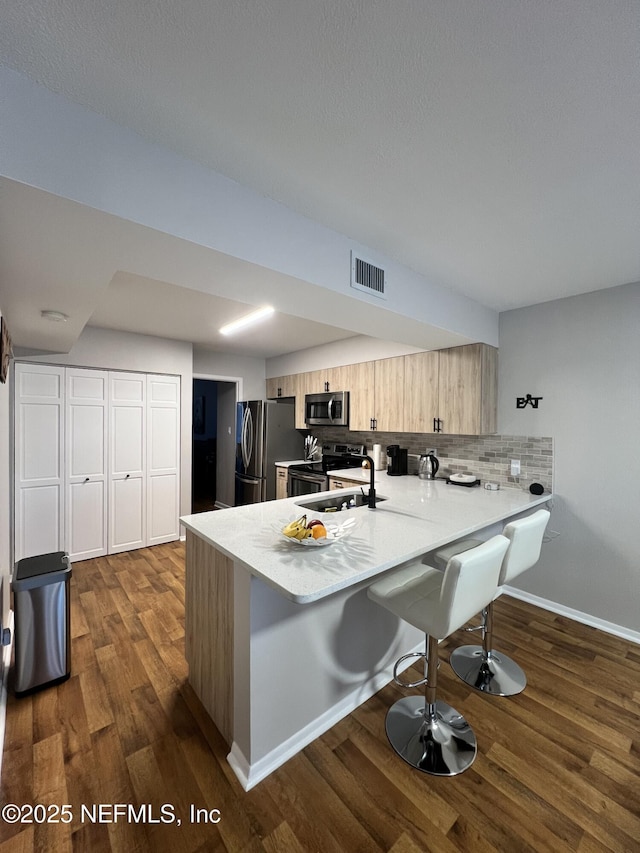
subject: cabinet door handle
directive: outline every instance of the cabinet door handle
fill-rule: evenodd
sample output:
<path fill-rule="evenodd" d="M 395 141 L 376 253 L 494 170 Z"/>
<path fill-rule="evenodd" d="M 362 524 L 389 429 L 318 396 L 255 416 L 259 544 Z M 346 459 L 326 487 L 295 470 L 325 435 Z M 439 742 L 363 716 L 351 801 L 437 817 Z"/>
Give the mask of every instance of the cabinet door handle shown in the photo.
<path fill-rule="evenodd" d="M 125 480 L 126 479 L 130 478 L 130 474 L 129 473 L 125 476 Z"/>
<path fill-rule="evenodd" d="M 88 477 L 86 477 L 84 481 L 86 483 L 90 481 L 90 478 Z"/>

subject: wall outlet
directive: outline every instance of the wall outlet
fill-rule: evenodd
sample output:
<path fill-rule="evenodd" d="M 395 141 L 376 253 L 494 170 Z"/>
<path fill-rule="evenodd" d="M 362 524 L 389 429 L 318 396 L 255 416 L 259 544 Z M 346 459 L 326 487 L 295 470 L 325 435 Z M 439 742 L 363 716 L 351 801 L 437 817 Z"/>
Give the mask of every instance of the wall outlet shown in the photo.
<path fill-rule="evenodd" d="M 521 465 L 520 460 L 516 460 L 512 459 L 511 461 L 510 474 L 515 477 L 520 476 L 521 470 Z"/>

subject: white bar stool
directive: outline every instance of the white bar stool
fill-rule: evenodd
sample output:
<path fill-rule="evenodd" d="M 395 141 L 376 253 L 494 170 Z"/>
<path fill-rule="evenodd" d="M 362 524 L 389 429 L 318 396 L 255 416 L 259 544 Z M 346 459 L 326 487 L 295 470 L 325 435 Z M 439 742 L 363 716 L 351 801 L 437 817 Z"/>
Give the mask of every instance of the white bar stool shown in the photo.
<path fill-rule="evenodd" d="M 474 761 L 477 749 L 475 734 L 463 716 L 450 706 L 436 699 L 438 656 L 438 641 L 450 635 L 489 603 L 497 592 L 500 569 L 510 541 L 500 535 L 450 559 L 444 573 L 417 561 L 388 574 L 368 588 L 369 598 L 424 632 L 426 636 L 426 652 L 403 655 L 394 665 L 394 681 L 404 687 L 425 686 L 425 695 L 406 697 L 398 701 L 389 709 L 386 719 L 386 734 L 395 751 L 414 768 L 437 776 L 454 776 L 466 770 Z M 425 657 L 425 678 L 415 682 L 403 682 L 397 675 L 398 666 L 409 657 Z"/>
<path fill-rule="evenodd" d="M 482 621 L 480 625 L 467 631 L 482 630 L 482 645 L 465 645 L 454 650 L 450 656 L 450 662 L 454 671 L 464 682 L 478 691 L 498 696 L 513 696 L 523 691 L 526 685 L 526 675 L 520 666 L 506 655 L 493 649 L 493 600 L 482 611 Z M 534 565 L 539 559 L 543 538 L 550 516 L 549 510 L 541 509 L 531 515 L 507 524 L 502 532 L 510 544 L 502 566 L 496 598 L 502 594 L 504 585 Z M 435 558 L 440 563 L 479 544 L 478 540 L 469 539 L 459 541 L 437 552 Z"/>

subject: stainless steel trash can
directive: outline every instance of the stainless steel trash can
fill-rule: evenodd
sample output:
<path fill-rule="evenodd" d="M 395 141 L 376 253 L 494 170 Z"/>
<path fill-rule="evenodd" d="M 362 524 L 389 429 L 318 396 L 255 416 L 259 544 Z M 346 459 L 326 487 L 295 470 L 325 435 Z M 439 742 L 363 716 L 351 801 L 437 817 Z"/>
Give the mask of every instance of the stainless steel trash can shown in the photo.
<path fill-rule="evenodd" d="M 68 554 L 64 552 L 56 552 L 22 559 L 17 564 L 12 583 L 14 598 L 15 662 L 15 695 L 23 695 L 46 685 L 63 681 L 70 677 L 70 586 L 71 570 Z"/>

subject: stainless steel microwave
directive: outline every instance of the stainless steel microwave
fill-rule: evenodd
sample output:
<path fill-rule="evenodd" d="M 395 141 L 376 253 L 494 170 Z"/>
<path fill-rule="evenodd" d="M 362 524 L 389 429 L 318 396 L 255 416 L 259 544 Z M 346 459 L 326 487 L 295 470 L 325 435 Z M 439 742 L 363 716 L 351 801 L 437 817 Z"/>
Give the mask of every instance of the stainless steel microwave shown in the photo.
<path fill-rule="evenodd" d="M 305 395 L 305 421 L 307 425 L 337 425 L 348 426 L 349 416 L 349 392 L 323 392 L 325 393 L 309 394 Z"/>

